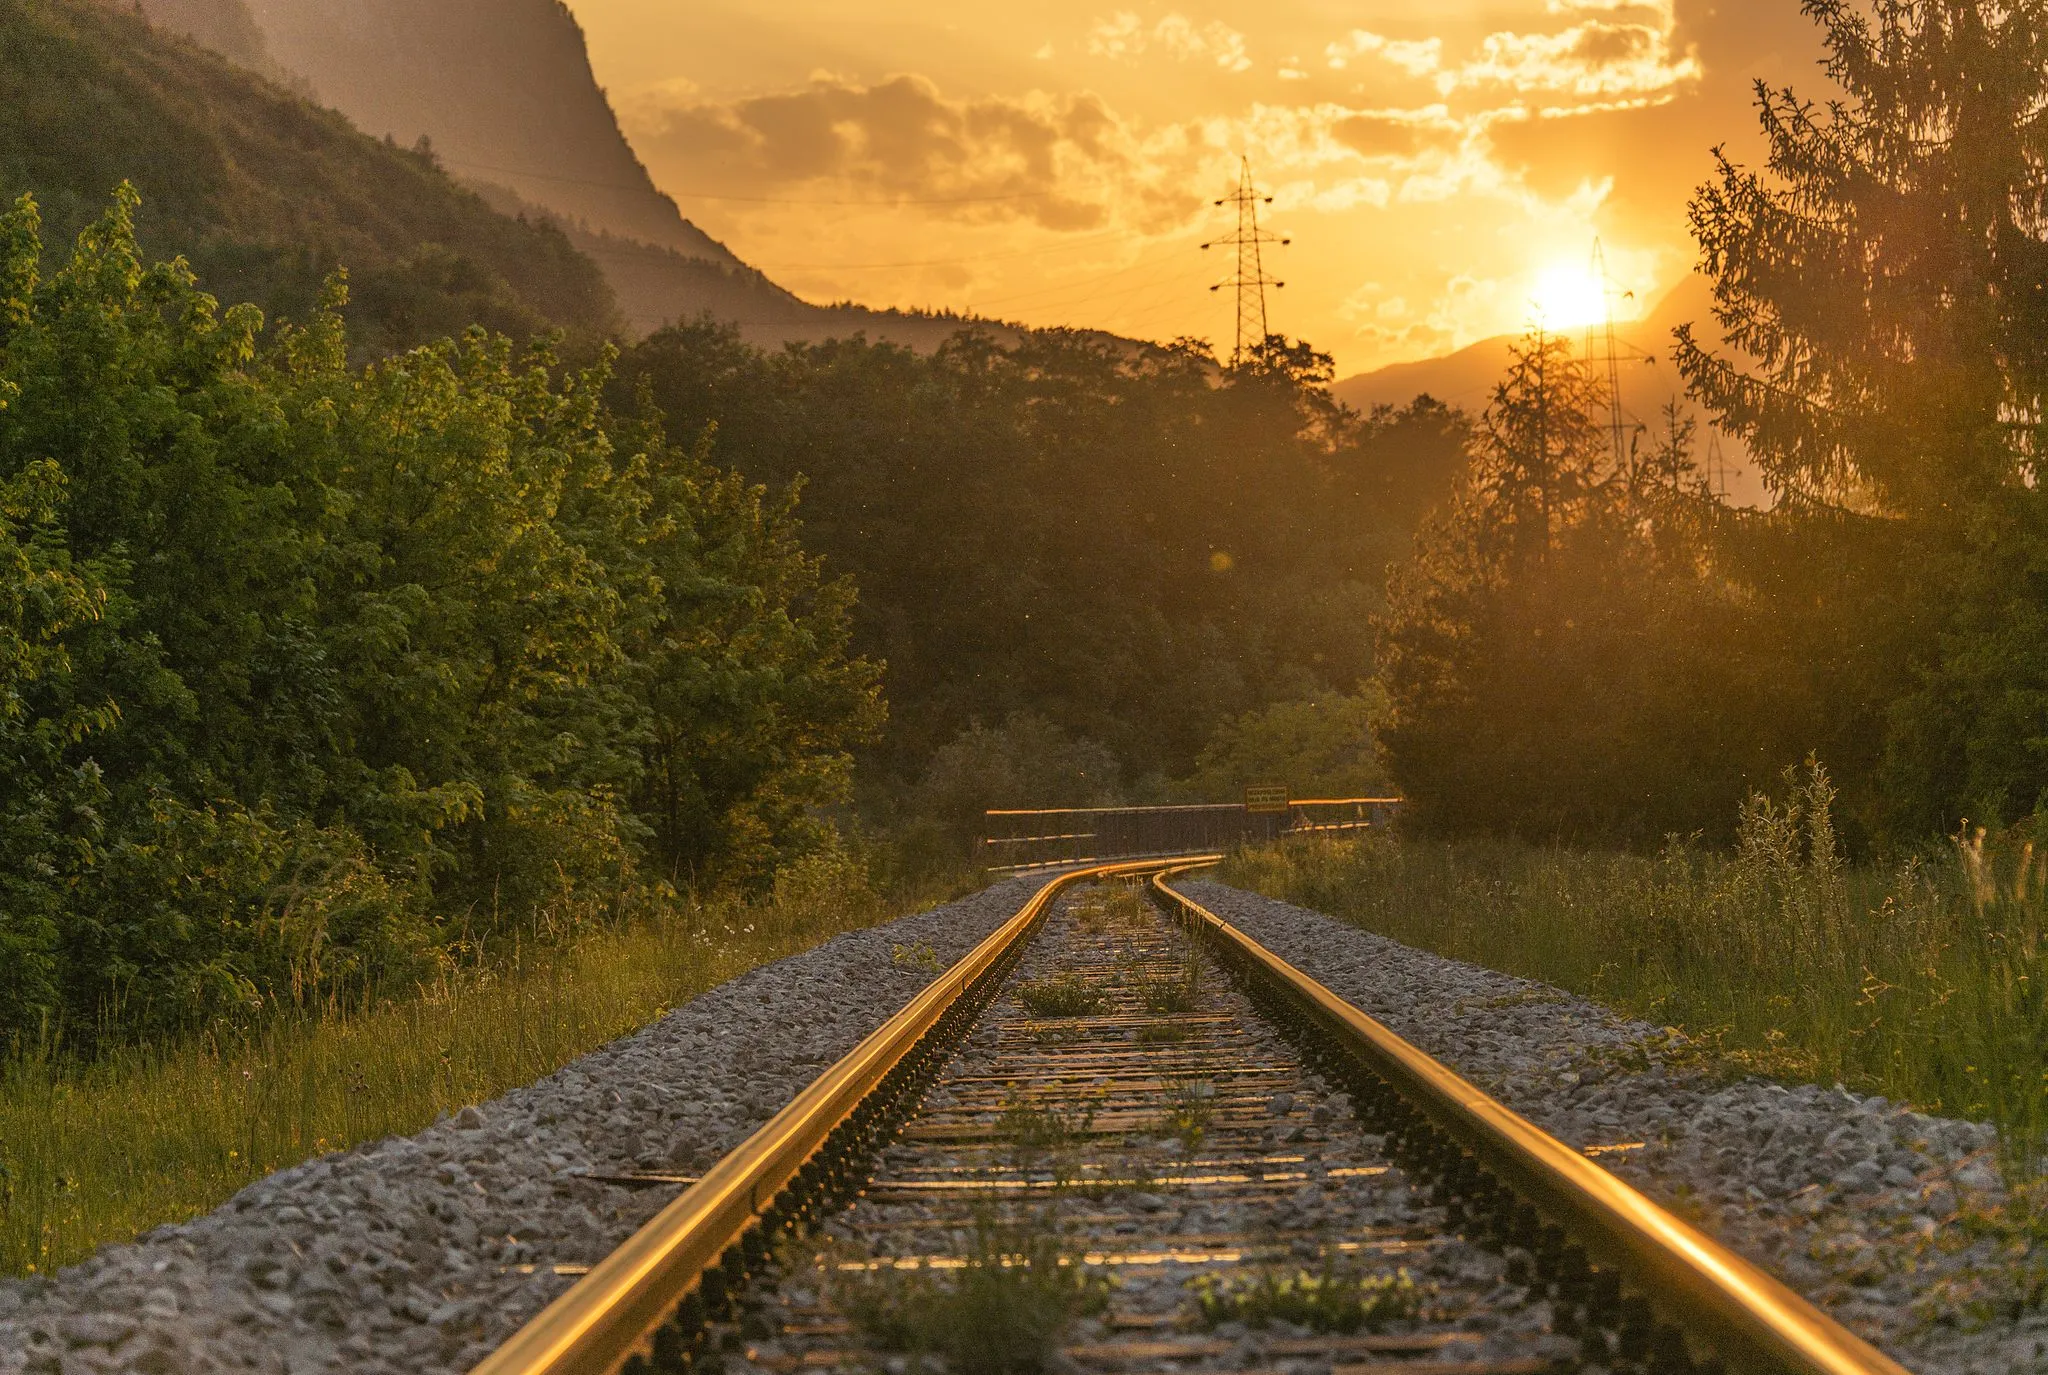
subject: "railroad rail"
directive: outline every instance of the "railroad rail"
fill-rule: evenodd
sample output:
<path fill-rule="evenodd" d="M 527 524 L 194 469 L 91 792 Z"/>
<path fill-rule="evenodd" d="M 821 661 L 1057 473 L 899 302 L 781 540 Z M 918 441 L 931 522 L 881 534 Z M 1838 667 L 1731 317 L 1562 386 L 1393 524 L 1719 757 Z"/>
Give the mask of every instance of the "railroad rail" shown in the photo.
<path fill-rule="evenodd" d="M 688 1371 L 721 1356 L 728 1367 L 772 1372 L 864 1367 L 875 1305 L 938 1292 L 894 1283 L 938 1271 L 1117 1275 L 1119 1284 L 1063 1350 L 1066 1364 L 1091 1370 L 1240 1368 L 1245 1356 L 1325 1359 L 1342 1375 L 1525 1375 L 1572 1368 L 1903 1375 L 1902 1368 L 1772 1279 L 1503 1106 L 1176 889 L 1170 879 L 1215 857 L 1168 866 L 1155 861 L 1092 865 L 1052 878 L 1012 917 L 475 1369 L 474 1375 L 585 1375 Z M 1209 1330 L 1255 1302 L 1311 1292 L 1342 1301 L 1337 1328 L 1245 1339 Z M 1407 1264 L 1440 1263 L 1418 1287 Z M 1144 883 L 1156 906 L 1140 908 L 1130 891 Z M 1054 1285 L 1069 1300 L 1086 1285 Z"/>

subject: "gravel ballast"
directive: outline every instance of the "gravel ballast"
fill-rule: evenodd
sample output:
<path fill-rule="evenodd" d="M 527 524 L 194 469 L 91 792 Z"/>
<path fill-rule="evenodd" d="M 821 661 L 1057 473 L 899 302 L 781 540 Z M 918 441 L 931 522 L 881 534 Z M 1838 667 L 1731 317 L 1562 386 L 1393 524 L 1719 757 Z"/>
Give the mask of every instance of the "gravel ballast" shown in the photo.
<path fill-rule="evenodd" d="M 2048 1316 L 2040 1289 L 2048 1259 L 1994 1222 L 2006 1201 L 1990 1125 L 1937 1118 L 1839 1088 L 1786 1087 L 1754 1079 L 1728 1084 L 1689 1068 L 1667 1033 L 1546 985 L 1423 952 L 1310 911 L 1210 881 L 1184 880 L 1175 886 L 1574 1147 L 1643 1145 L 1601 1154 L 1601 1163 L 1769 1269 L 1915 1371 L 2007 1375 L 2048 1371 Z"/>
<path fill-rule="evenodd" d="M 0 1374 L 119 1371 L 196 1375 L 230 1371 L 422 1374 L 463 1372 L 574 1281 L 552 1268 L 598 1261 L 678 1191 L 603 1184 L 578 1175 L 613 1172 L 695 1172 L 715 1161 L 896 1010 L 933 976 L 924 960 L 894 958 L 896 947 L 924 945 L 949 965 L 1014 912 L 1042 880 L 1015 880 L 920 915 L 836 938 L 812 951 L 749 972 L 547 1077 L 408 1137 L 394 1138 L 283 1170 L 247 1187 L 213 1214 L 157 1230 L 46 1279 L 0 1281 Z"/>
<path fill-rule="evenodd" d="M 932 970 L 893 951 L 924 944 L 948 964 L 1015 911 L 1041 879 L 1015 881 L 750 972 L 548 1077 L 416 1133 L 315 1160 L 252 1184 L 211 1215 L 156 1231 L 46 1279 L 0 1281 L 0 1375 L 22 1372 L 462 1372 L 573 1281 L 552 1268 L 595 1262 L 675 1195 L 673 1188 L 623 1188 L 579 1176 L 612 1172 L 697 1172 L 739 1141 L 924 985 Z M 1549 987 L 1424 953 L 1298 908 L 1211 882 L 1187 880 L 1187 892 L 1564 1139 L 1577 1146 L 1645 1144 L 1602 1156 L 1603 1163 L 1770 1268 L 1918 1371 L 1995 1373 L 2048 1371 L 2048 1319 L 2037 1291 L 2044 1259 L 1986 1219 L 2005 1201 L 1988 1126 L 1929 1117 L 1842 1090 L 1713 1081 L 1669 1054 L 1665 1033 Z"/>

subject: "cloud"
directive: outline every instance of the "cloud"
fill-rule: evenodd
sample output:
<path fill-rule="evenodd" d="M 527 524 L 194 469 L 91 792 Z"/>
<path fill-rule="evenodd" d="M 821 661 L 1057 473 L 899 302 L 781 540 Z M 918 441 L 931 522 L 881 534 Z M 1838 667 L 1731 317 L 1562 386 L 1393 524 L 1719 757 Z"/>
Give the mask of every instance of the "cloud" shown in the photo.
<path fill-rule="evenodd" d="M 1604 97 L 1666 90 L 1701 76 L 1701 65 L 1691 53 L 1674 54 L 1668 27 L 1590 20 L 1552 34 L 1497 32 L 1484 37 L 1475 58 L 1437 76 L 1438 88 L 1446 93 L 1460 88 L 1503 87 L 1520 94 L 1553 93 L 1585 97 Z"/>
<path fill-rule="evenodd" d="M 1419 77 L 1436 73 L 1441 67 L 1443 42 L 1439 36 L 1423 40 L 1396 40 L 1362 29 L 1353 29 L 1343 40 L 1326 45 L 1325 56 L 1330 68 L 1341 70 L 1358 58 L 1369 56 L 1377 57 L 1410 75 Z"/>
<path fill-rule="evenodd" d="M 1168 13 L 1148 29 L 1137 14 L 1122 10 L 1094 22 L 1087 41 L 1090 55 L 1131 62 L 1150 51 L 1161 51 L 1180 61 L 1211 61 L 1223 70 L 1235 73 L 1249 70 L 1252 64 L 1246 50 L 1246 35 L 1217 20 L 1200 26 L 1179 13 Z"/>
<path fill-rule="evenodd" d="M 659 90 L 621 105 L 633 142 L 662 180 L 727 195 L 806 199 L 824 193 L 880 203 L 912 202 L 934 216 L 980 222 L 1023 219 L 1061 230 L 1091 229 L 1113 219 L 1140 226 L 1187 215 L 1204 200 L 1185 186 L 1186 150 L 1176 155 L 1172 130 L 1149 146 L 1096 96 L 1087 94 L 949 99 L 928 78 L 905 74 L 871 85 L 821 73 L 802 89 L 721 103 Z"/>

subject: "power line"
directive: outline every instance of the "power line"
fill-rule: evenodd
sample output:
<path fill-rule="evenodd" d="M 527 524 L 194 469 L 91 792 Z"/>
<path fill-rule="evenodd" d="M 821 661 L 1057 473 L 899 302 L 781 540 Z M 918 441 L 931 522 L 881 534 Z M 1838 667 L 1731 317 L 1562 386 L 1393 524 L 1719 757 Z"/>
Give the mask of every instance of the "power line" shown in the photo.
<path fill-rule="evenodd" d="M 1266 287 L 1283 288 L 1286 282 L 1265 276 L 1261 254 L 1265 244 L 1287 245 L 1292 240 L 1260 229 L 1258 222 L 1258 204 L 1271 204 L 1272 196 L 1258 197 L 1246 157 L 1241 159 L 1240 179 L 1234 195 L 1214 201 L 1215 206 L 1235 205 L 1239 219 L 1234 234 L 1200 245 L 1205 250 L 1213 245 L 1233 247 L 1237 252 L 1234 275 L 1210 287 L 1211 292 L 1233 286 L 1236 297 L 1236 340 L 1230 365 L 1238 367 L 1263 349 L 1267 336 Z"/>

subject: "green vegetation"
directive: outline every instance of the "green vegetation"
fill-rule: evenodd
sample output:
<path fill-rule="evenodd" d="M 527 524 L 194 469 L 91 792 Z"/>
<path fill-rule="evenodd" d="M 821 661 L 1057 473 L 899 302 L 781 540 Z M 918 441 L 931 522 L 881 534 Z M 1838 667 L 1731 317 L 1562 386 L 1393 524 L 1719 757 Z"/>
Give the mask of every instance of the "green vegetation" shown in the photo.
<path fill-rule="evenodd" d="M 1140 972 L 1135 981 L 1140 1000 L 1147 1011 L 1161 1015 L 1191 1012 L 1198 1006 L 1201 988 L 1201 964 L 1196 952 L 1191 948 L 1185 951 L 1177 963 L 1157 972 Z"/>
<path fill-rule="evenodd" d="M 1309 842 L 1235 856 L 1223 871 L 1228 880 L 1327 912 L 1415 946 L 1559 985 L 1655 1023 L 1682 1027 L 1690 1041 L 1647 1047 L 1715 1069 L 1850 1085 L 1945 1114 L 1999 1123 L 2011 1164 L 2029 1173 L 2048 1139 L 2048 999 L 2041 972 L 2048 921 L 2048 863 L 2031 838 L 2008 843 L 1976 832 L 1964 842 L 1887 868 L 1846 864 L 1831 816 L 1833 792 L 1823 771 L 1813 765 L 1795 778 L 1783 803 L 1758 795 L 1743 807 L 1732 854 L 1674 845 L 1656 857 L 1582 852 L 1500 840 Z"/>
<path fill-rule="evenodd" d="M 1318 784 L 1351 786 L 1372 761 L 1359 736 L 1334 740 L 1362 715 L 1349 696 L 1373 669 L 1366 620 L 1379 604 L 1385 565 L 1403 551 L 1416 520 L 1462 462 L 1464 417 L 1430 400 L 1364 417 L 1337 407 L 1322 388 L 1329 360 L 1276 339 L 1254 365 L 1221 371 L 1200 345 L 1141 346 L 1074 332 L 1040 331 L 1007 348 L 968 332 L 928 357 L 860 340 L 755 352 L 728 331 L 704 323 L 660 331 L 622 356 L 612 395 L 627 400 L 644 387 L 667 416 L 672 441 L 686 446 L 715 423 L 721 458 L 757 480 L 784 482 L 804 471 L 807 539 L 862 586 L 855 647 L 889 662 L 892 723 L 863 784 L 873 813 L 908 826 L 936 817 L 942 842 L 956 844 L 986 806 L 1076 805 L 1156 792 L 1191 771 L 1223 721 L 1238 721 L 1204 766 L 1222 777 L 1310 760 Z M 1263 724 L 1244 718 L 1279 703 L 1311 703 Z M 1269 763 L 1256 756 L 1269 737 L 1289 753 Z"/>
<path fill-rule="evenodd" d="M 869 1342 L 884 1351 L 940 1355 L 954 1375 L 1035 1375 L 1049 1368 L 1059 1334 L 1074 1316 L 1100 1312 L 1107 1305 L 1108 1283 L 1063 1253 L 1059 1236 L 1047 1226 L 1026 1225 L 1010 1231 L 985 1221 L 977 1225 L 965 1266 L 941 1280 L 927 1271 L 867 1273 L 843 1282 L 838 1301 Z"/>
<path fill-rule="evenodd" d="M 257 78 L 194 44 L 153 30 L 141 15 L 98 0 L 0 0 L 0 197 L 34 193 L 58 244 L 97 222 L 108 196 L 125 181 L 140 189 L 146 209 L 137 226 L 146 253 L 163 258 L 182 254 L 215 292 L 306 323 L 320 314 L 324 280 L 343 265 L 353 280 L 353 344 L 358 358 L 378 356 L 481 325 L 521 338 L 558 325 L 594 342 L 612 326 L 615 304 L 599 270 L 553 226 L 504 216 L 448 179 L 427 149 L 403 150 L 358 132 L 343 117 Z"/>
<path fill-rule="evenodd" d="M 0 219 L 0 967 L 0 1038 L 21 1049 L 183 1033 L 411 985 L 442 966 L 656 909 L 682 884 L 762 886 L 784 860 L 831 844 L 816 808 L 845 796 L 853 746 L 879 723 L 878 668 L 844 653 L 852 593 L 798 548 L 791 498 L 775 498 L 662 439 L 654 417 L 624 419 L 605 411 L 603 367 L 575 372 L 480 329 L 358 370 L 350 367 L 338 284 L 305 327 L 266 331 L 253 308 L 218 309 L 181 264 L 146 266 L 132 235 L 133 192 L 126 189 L 57 273 L 42 275 L 37 210 L 27 198 Z"/>
<path fill-rule="evenodd" d="M 778 896 L 755 903 L 678 904 L 643 922 L 588 932 L 567 944 L 518 946 L 489 968 L 444 972 L 420 989 L 368 1004 L 294 1009 L 254 1026 L 154 1047 L 111 1050 L 90 1064 L 19 1057 L 0 1069 L 0 1274 L 43 1272 L 82 1259 L 97 1246 L 204 1212 L 269 1171 L 395 1133 L 414 1132 L 443 1114 L 530 1082 L 750 967 L 805 949 L 841 931 L 887 919 L 909 904 L 878 899 L 844 866 L 805 864 Z"/>
<path fill-rule="evenodd" d="M 1063 973 L 1039 979 L 1020 981 L 1015 990 L 1016 999 L 1033 1015 L 1040 1017 L 1077 1017 L 1098 1015 L 1107 1009 L 1108 1002 L 1104 992 L 1080 974 Z"/>
<path fill-rule="evenodd" d="M 1666 420 L 1616 458 L 1593 415 L 1605 398 L 1557 337 L 1527 339 L 1480 426 L 1472 471 L 1428 526 L 1381 619 L 1380 669 L 1393 709 L 1384 735 L 1391 772 L 1414 804 L 1411 824 L 1439 834 L 1483 832 L 1653 851 L 1669 832 L 1727 842 L 1741 797 L 1811 753 L 1837 770 L 1852 854 L 1902 853 L 1969 820 L 1998 831 L 2048 801 L 2048 639 L 2041 565 L 2048 546 L 2048 491 L 2039 479 L 2048 390 L 2039 246 L 2043 14 L 2034 7 L 1819 0 L 1809 5 L 1829 52 L 1830 100 L 1773 90 L 1759 96 L 1768 161 L 1754 169 L 1723 160 L 1691 205 L 1702 270 L 1713 280 L 1716 319 L 1679 333 L 1677 365 L 1718 426 L 1746 441 L 1774 498 L 1769 510 L 1728 510 L 1705 488 L 1687 425 Z"/>
<path fill-rule="evenodd" d="M 1321 1272 L 1263 1270 L 1247 1275 L 1204 1275 L 1191 1282 L 1203 1324 L 1211 1328 L 1233 1320 L 1261 1330 L 1278 1321 L 1319 1332 L 1352 1333 L 1381 1330 L 1389 1323 L 1417 1318 L 1421 1308 L 1421 1292 L 1405 1269 L 1389 1275 L 1326 1266 Z"/>

